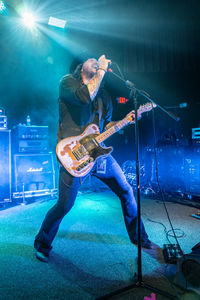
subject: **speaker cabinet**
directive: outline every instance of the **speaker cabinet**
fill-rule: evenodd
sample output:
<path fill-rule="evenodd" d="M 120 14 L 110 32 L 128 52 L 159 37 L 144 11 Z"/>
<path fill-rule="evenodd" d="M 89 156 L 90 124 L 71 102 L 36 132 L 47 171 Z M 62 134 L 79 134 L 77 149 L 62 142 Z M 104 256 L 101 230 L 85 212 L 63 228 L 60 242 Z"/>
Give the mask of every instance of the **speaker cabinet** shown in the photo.
<path fill-rule="evenodd" d="M 11 131 L 9 130 L 1 129 L 0 132 L 0 203 L 9 202 L 11 201 Z"/>
<path fill-rule="evenodd" d="M 181 257 L 177 262 L 177 273 L 174 279 L 174 283 L 184 289 L 188 290 L 192 290 L 196 292 L 196 293 L 200 295 L 200 275 L 199 277 L 200 271 L 200 243 L 198 243 L 192 248 L 192 252 Z"/>
<path fill-rule="evenodd" d="M 49 153 L 45 154 L 18 154 L 14 155 L 14 181 L 13 194 L 13 198 L 29 197 L 40 196 L 48 195 L 55 191 L 55 175 L 53 159 L 53 155 Z"/>

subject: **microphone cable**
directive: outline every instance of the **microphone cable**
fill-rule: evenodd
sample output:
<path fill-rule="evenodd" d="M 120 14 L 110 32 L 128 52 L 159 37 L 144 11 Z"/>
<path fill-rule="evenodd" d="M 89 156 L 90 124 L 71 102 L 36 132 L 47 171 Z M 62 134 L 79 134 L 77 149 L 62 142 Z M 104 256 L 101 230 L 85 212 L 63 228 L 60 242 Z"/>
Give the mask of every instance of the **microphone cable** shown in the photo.
<path fill-rule="evenodd" d="M 111 67 L 111 65 L 115 65 L 116 66 L 118 71 L 120 74 L 120 75 L 123 79 L 124 81 L 125 79 L 125 78 L 119 66 L 116 62 L 112 61 L 110 65 Z M 108 68 L 108 70 L 111 69 L 111 73 L 112 71 L 112 69 L 110 68 Z"/>

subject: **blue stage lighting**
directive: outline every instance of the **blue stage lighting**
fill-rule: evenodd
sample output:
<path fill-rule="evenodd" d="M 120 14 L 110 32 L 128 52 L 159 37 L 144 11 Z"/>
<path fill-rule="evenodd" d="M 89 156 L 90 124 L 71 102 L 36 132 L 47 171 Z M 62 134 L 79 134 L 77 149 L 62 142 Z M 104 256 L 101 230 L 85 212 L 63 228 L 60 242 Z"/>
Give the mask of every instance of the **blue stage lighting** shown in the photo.
<path fill-rule="evenodd" d="M 4 2 L 2 1 L 0 1 L 0 13 L 4 12 L 6 10 L 6 6 Z"/>
<path fill-rule="evenodd" d="M 50 17 L 48 23 L 49 25 L 61 28 L 65 28 L 66 22 L 66 20 L 58 19 L 59 18 Z"/>
<path fill-rule="evenodd" d="M 185 102 L 181 103 L 179 105 L 180 108 L 184 108 L 187 107 L 187 103 Z"/>
<path fill-rule="evenodd" d="M 23 24 L 31 29 L 32 28 L 35 26 L 35 22 L 36 20 L 35 16 L 31 13 L 26 11 L 27 12 L 23 12 L 22 15 L 22 20 Z"/>

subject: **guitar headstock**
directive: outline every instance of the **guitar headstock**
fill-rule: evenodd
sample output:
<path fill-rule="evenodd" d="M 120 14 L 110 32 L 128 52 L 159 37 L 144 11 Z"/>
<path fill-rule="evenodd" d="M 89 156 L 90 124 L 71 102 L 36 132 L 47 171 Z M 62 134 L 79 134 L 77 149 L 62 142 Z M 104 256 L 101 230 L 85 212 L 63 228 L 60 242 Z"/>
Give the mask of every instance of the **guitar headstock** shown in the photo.
<path fill-rule="evenodd" d="M 157 105 L 151 102 L 147 103 L 143 105 L 141 105 L 137 111 L 137 116 L 139 120 L 141 118 L 141 114 L 145 112 L 147 112 L 151 110 L 157 106 Z M 135 112 L 134 110 L 132 111 L 128 114 L 127 114 L 126 118 L 128 119 L 130 123 L 134 123 L 135 121 Z"/>
<path fill-rule="evenodd" d="M 143 105 L 140 106 L 138 110 L 138 114 L 142 114 L 143 112 L 147 112 L 151 110 L 157 106 L 157 105 L 151 102 L 150 102 L 148 103 L 147 103 Z"/>

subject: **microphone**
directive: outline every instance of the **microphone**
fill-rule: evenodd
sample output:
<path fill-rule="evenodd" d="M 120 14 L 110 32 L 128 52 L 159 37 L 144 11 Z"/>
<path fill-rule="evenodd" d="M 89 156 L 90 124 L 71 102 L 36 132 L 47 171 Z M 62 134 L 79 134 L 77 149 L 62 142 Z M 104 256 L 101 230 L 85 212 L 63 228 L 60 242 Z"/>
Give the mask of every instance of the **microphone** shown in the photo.
<path fill-rule="evenodd" d="M 112 61 L 111 60 L 108 64 L 108 68 L 112 65 Z"/>
<path fill-rule="evenodd" d="M 112 66 L 112 62 L 111 60 L 108 64 L 107 71 L 112 73 L 113 71 L 111 67 Z"/>
<path fill-rule="evenodd" d="M 109 67 L 112 65 L 112 62 L 109 62 L 107 68 L 106 72 L 107 71 L 112 72 L 114 71 Z M 98 70 L 101 69 L 98 64 L 96 69 Z"/>

